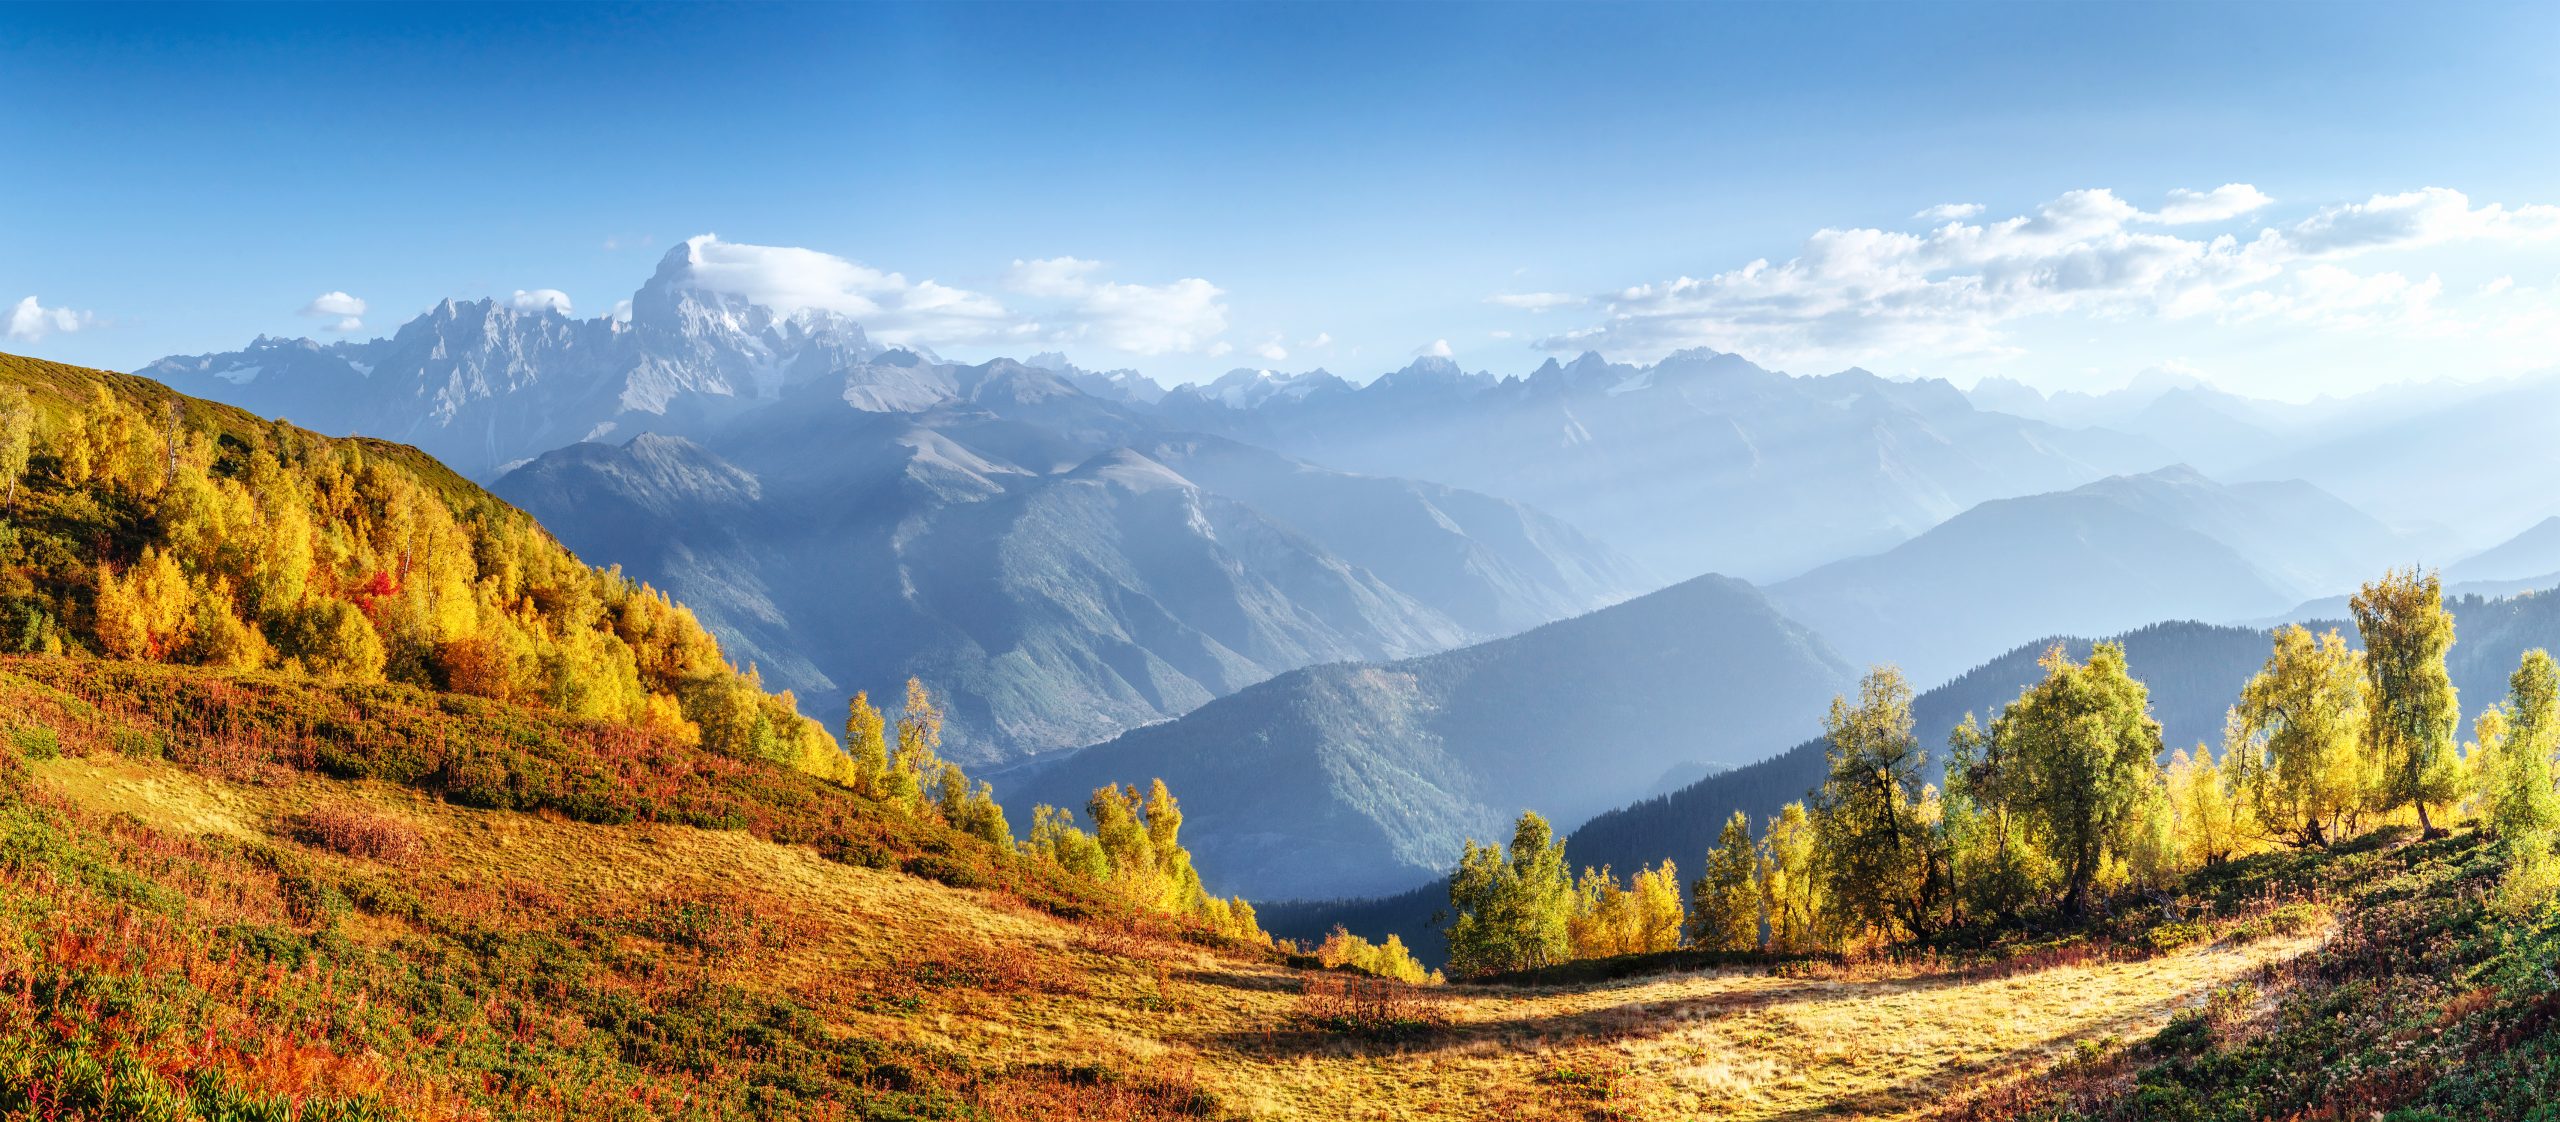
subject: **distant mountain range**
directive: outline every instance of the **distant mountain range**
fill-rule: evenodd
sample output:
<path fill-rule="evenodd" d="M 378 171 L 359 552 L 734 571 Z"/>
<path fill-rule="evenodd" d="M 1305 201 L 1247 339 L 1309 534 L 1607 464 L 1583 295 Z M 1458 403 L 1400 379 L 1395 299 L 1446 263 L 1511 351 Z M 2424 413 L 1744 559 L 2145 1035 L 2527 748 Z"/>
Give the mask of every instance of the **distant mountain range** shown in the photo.
<path fill-rule="evenodd" d="M 2459 582 L 2528 580 L 2560 573 L 2560 515 L 2544 519 L 2504 542 L 2472 555 L 2446 568 L 2443 574 L 2446 580 Z M 2560 505 L 2560 496 L 2555 496 L 2553 505 Z"/>
<path fill-rule="evenodd" d="M 1704 576 L 1604 610 L 1477 646 L 1398 662 L 1317 666 L 1289 673 L 1204 706 L 1179 720 L 1132 730 L 1109 742 L 999 778 L 999 790 L 1018 819 L 1040 802 L 1080 809 L 1096 786 L 1162 777 L 1185 798 L 1185 840 L 1211 881 L 1261 899 L 1394 890 L 1440 874 L 1454 861 L 1464 840 L 1499 837 L 1520 810 L 1535 808 L 1566 826 L 1652 788 L 1669 769 L 1743 764 L 1800 735 L 1854 675 L 1820 639 L 1782 616 L 1750 585 Z"/>
<path fill-rule="evenodd" d="M 1939 681 L 2040 633 L 2106 634 L 2154 620 L 2246 621 L 2272 616 L 2316 595 L 2351 590 L 2389 565 L 2407 563 L 2404 542 L 2387 527 L 2315 487 L 2299 482 L 2223 485 L 2183 465 L 2140 475 L 2111 477 L 2067 491 L 1985 502 L 1881 554 L 1835 562 L 1768 589 L 1781 608 L 1831 641 L 1854 662 L 1898 664 L 1919 684 Z"/>
<path fill-rule="evenodd" d="M 1428 357 L 1358 388 L 1321 370 L 1293 376 L 1243 370 L 1203 387 L 1177 387 L 1156 408 L 1182 428 L 1220 433 L 1344 469 L 1436 480 L 1518 500 L 1561 516 L 1671 575 L 1719 572 L 1757 579 L 1790 575 L 1832 559 L 1887 548 L 1983 500 L 2070 487 L 2116 472 L 2157 468 L 2177 458 L 2155 442 L 2102 429 L 2073 429 L 1980 409 L 1945 381 L 1894 381 L 1857 369 L 1819 377 L 1795 377 L 1763 369 L 1737 356 L 1702 349 L 1680 352 L 1649 366 L 1618 364 L 1587 353 L 1567 364 L 1552 360 L 1525 377 L 1498 379 Z"/>
<path fill-rule="evenodd" d="M 949 753 L 975 763 L 1088 744 L 1307 664 L 1425 654 L 1586 611 L 1639 592 L 1647 579 L 1628 561 L 1558 522 L 1515 504 L 1425 483 L 1335 473 L 1209 437 L 1169 438 L 1043 370 L 1007 361 L 957 368 L 893 352 L 906 386 L 929 386 L 956 398 L 910 414 L 844 409 L 840 399 L 889 381 L 872 364 L 790 390 L 782 407 L 745 418 L 700 441 L 649 434 L 621 444 L 583 443 L 549 453 L 500 479 L 494 489 L 541 519 L 572 548 L 678 592 L 769 677 L 831 714 L 854 689 L 889 690 L 912 673 L 950 697 Z"/>
<path fill-rule="evenodd" d="M 822 310 L 782 313 L 692 283 L 695 247 L 676 245 L 632 299 L 627 322 L 610 317 L 574 319 L 548 307 L 524 310 L 489 299 L 468 303 L 446 300 L 385 338 L 327 344 L 262 337 L 240 352 L 164 358 L 138 371 L 179 389 L 331 433 L 356 433 L 412 443 L 466 474 L 483 480 L 554 447 L 638 431 L 690 432 L 779 395 L 784 384 L 843 370 L 882 353 L 855 321 Z M 874 408 L 927 404 L 940 389 L 893 379 L 869 390 Z"/>
<path fill-rule="evenodd" d="M 2269 619 L 2441 546 L 2447 535 L 2404 538 L 2323 490 L 2389 503 L 2406 525 L 2432 517 L 2418 482 L 2443 475 L 2407 457 L 2391 423 L 2413 424 L 2431 448 L 2458 430 L 2507 433 L 2484 409 L 2534 406 L 2528 387 L 2302 407 L 2255 401 L 2166 375 L 2112 395 L 2043 395 L 2016 385 L 1891 380 L 1860 370 L 1797 378 L 1704 348 L 1633 366 L 1589 354 L 1502 379 L 1427 357 L 1361 386 L 1331 373 L 1246 370 L 1169 391 L 1135 370 L 1085 371 L 1056 353 L 967 365 L 878 343 L 843 315 L 763 307 L 717 289 L 691 241 L 667 253 L 621 315 L 586 319 L 494 301 L 444 302 L 384 339 L 329 344 L 263 339 L 237 353 L 166 358 L 143 371 L 187 390 L 313 425 L 419 443 L 535 513 L 581 555 L 666 587 L 694 605 L 731 651 L 830 720 L 847 694 L 921 676 L 951 697 L 953 755 L 983 765 L 1100 743 L 1305 666 L 1391 663 L 1522 632 L 1710 571 L 1770 582 L 1769 598 L 1852 664 L 1894 660 L 1928 684 L 2035 634 L 2108 632 L 2158 618 Z M 2443 461 L 2514 460 L 2505 482 L 2456 483 L 2443 509 L 2514 513 L 2539 502 L 2536 450 L 2508 437 L 2495 453 L 2458 448 Z M 1612 771 L 1606 799 L 1748 756 L 1631 755 L 1632 789 Z M 2223 483 L 2172 464 L 2185 456 L 2229 479 L 2261 479 L 2291 462 L 2312 482 Z M 2526 543 L 2481 565 L 2525 564 L 2548 546 Z M 1770 718 L 1741 698 L 1727 723 Z"/>

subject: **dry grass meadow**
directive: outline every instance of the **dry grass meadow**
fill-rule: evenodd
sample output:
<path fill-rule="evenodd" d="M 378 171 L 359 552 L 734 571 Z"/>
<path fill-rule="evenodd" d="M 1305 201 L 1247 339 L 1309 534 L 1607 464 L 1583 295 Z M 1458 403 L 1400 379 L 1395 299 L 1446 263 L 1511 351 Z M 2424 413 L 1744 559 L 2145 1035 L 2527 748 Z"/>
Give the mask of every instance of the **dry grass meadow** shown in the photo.
<path fill-rule="evenodd" d="M 1405 996 L 1419 1027 L 1385 1037 L 1334 1031 L 1306 1017 L 1308 972 L 1119 925 L 1064 921 L 1005 896 L 844 864 L 738 832 L 659 825 L 593 826 L 553 815 L 460 808 L 403 787 L 302 775 L 238 783 L 155 762 L 101 755 L 32 764 L 36 786 L 67 807 L 134 818 L 168 834 L 291 840 L 351 874 L 393 877 L 439 913 L 537 929 L 563 913 L 641 917 L 631 950 L 742 988 L 783 991 L 840 1033 L 946 1049 L 988 1066 L 1097 1067 L 1208 1091 L 1216 1115 L 1274 1119 L 1899 1117 L 1987 1079 L 2009 1078 L 2152 1032 L 2177 1010 L 2316 943 L 2317 934 L 2193 948 L 2153 958 L 2068 963 L 2004 974 L 1827 972 L 1829 977 L 1783 977 L 1755 967 L 1546 988 L 1452 986 Z M 346 926 L 348 937 L 389 947 L 406 933 L 399 917 L 365 913 Z M 1005 1103 L 997 1086 L 978 1105 L 999 1116 L 1038 1117 L 1040 1103 Z"/>

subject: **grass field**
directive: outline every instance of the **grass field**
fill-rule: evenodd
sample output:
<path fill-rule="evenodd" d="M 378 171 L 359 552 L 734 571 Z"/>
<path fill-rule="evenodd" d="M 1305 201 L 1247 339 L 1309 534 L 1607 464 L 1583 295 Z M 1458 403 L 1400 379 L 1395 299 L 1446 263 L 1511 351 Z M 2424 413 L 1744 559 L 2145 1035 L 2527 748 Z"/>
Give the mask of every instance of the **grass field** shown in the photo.
<path fill-rule="evenodd" d="M 1449 987 L 1418 998 L 1433 1024 L 1393 1041 L 1314 1028 L 1301 1017 L 1307 973 L 1265 956 L 1236 954 L 1121 925 L 1064 920 L 999 891 L 962 889 L 836 861 L 734 830 L 581 823 L 561 815 L 464 808 L 404 786 L 297 774 L 249 782 L 206 775 L 167 762 L 104 754 L 31 763 L 31 797 L 86 823 L 118 823 L 139 850 L 185 852 L 190 840 L 245 846 L 296 845 L 313 878 L 359 900 L 406 892 L 423 921 L 394 907 L 353 905 L 330 925 L 348 959 L 416 954 L 459 926 L 481 939 L 594 928 L 635 992 L 705 988 L 774 995 L 815 1018 L 822 1033 L 951 1059 L 968 1072 L 1105 1072 L 1182 1088 L 1183 1113 L 1262 1118 L 1723 1118 L 1886 1117 L 1930 1107 L 1970 1080 L 2069 1057 L 2084 1043 L 2148 1036 L 2179 1010 L 2302 950 L 2316 934 L 2191 949 L 2163 956 L 1947 971 L 1829 968 L 1801 978 L 1743 967 L 1572 987 Z M 975 1081 L 952 1106 L 998 1116 L 1034 1117 L 1057 1103 L 1048 1079 Z M 371 822 L 410 843 L 378 858 L 289 841 L 312 818 Z M 191 920 L 211 928 L 290 912 L 241 883 L 197 900 Z M 318 1063 L 300 1093 L 404 1085 L 399 1060 L 379 1058 L 342 1071 Z M 550 1035 L 567 1055 L 591 1028 L 573 1011 L 538 1009 L 544 1020 L 508 1031 Z M 428 1071 L 396 1102 L 428 1111 L 506 1110 L 503 1101 L 454 1103 L 427 1093 L 439 1078 Z"/>
<path fill-rule="evenodd" d="M 2328 851 L 2264 853 L 2191 875 L 2175 901 L 2136 901 L 2097 927 L 1858 956 L 1721 962 L 1693 953 L 1577 963 L 1509 983 L 1416 988 L 1317 969 L 1311 960 L 1133 911 L 1090 884 L 790 771 L 533 711 L 409 690 L 58 659 L 0 660 L 0 1120 L 342 1122 L 384 1118 L 773 1119 L 1773 1119 L 1921 1117 L 1959 1122 L 2236 1122 L 2264 1118 L 2551 1122 L 2560 1081 L 2560 906 L 2503 919 L 2488 904 L 2503 872 L 2498 846 L 2469 827 L 2433 840 L 2395 826 Z"/>

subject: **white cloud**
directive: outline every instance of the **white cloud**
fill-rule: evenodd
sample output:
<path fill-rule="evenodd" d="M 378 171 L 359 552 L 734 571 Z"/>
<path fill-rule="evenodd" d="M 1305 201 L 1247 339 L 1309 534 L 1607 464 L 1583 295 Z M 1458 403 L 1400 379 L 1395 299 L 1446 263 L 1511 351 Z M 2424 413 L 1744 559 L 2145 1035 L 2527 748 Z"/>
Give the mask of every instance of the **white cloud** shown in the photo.
<path fill-rule="evenodd" d="M 2403 335 L 2435 335 L 2458 329 L 2462 325 L 2436 305 L 2445 285 L 2434 273 L 2416 281 L 2397 271 L 2360 274 L 2331 263 L 2319 262 L 2295 270 L 2282 287 L 2249 292 L 2233 300 L 2230 315 L 2235 320 L 2272 318 L 2334 330 L 2368 330 L 2388 327 Z"/>
<path fill-rule="evenodd" d="M 887 343 L 941 346 L 1037 344 L 1086 344 L 1134 354 L 1213 353 L 1214 339 L 1228 327 L 1224 291 L 1204 279 L 1186 278 L 1160 285 L 1122 283 L 1103 277 L 1103 263 L 1071 257 L 1012 261 L 1003 285 L 1021 304 L 931 280 L 911 281 L 904 275 L 812 249 L 732 243 L 707 233 L 687 240 L 688 283 L 699 289 L 722 293 L 790 313 L 813 311 L 840 314 L 858 321 L 871 336 Z"/>
<path fill-rule="evenodd" d="M 1494 330 L 1489 332 L 1489 337 L 1496 340 L 1508 340 L 1514 337 L 1514 333 L 1507 330 Z"/>
<path fill-rule="evenodd" d="M 5 334 L 11 339 L 26 342 L 35 342 L 50 334 L 75 332 L 98 323 L 93 313 L 61 307 L 46 307 L 33 295 L 28 295 L 12 307 L 7 318 Z"/>
<path fill-rule="evenodd" d="M 565 316 L 573 314 L 570 298 L 559 289 L 519 290 L 512 295 L 512 306 L 516 311 L 528 313 L 549 310 L 556 311 Z"/>
<path fill-rule="evenodd" d="M 2335 255 L 2380 249 L 2411 248 L 2477 239 L 2538 239 L 2560 234 L 2560 205 L 2531 205 L 2510 209 L 2496 202 L 2473 208 L 2464 192 L 2439 186 L 2392 195 L 2378 195 L 2365 202 L 2327 207 L 2287 231 L 2288 241 L 2305 255 Z"/>
<path fill-rule="evenodd" d="M 2203 192 L 2186 189 L 2174 189 L 2168 193 L 2168 201 L 2150 219 L 2165 224 L 2188 224 L 2226 221 L 2271 204 L 2275 201 L 2252 185 L 2234 183 Z"/>
<path fill-rule="evenodd" d="M 307 316 L 362 316 L 367 310 L 366 302 L 343 291 L 331 291 L 315 297 L 300 313 Z"/>
<path fill-rule="evenodd" d="M 366 302 L 341 290 L 332 290 L 314 298 L 299 312 L 303 316 L 335 319 L 324 329 L 335 333 L 349 333 L 363 329 L 362 317 L 368 308 Z"/>
<path fill-rule="evenodd" d="M 1486 302 L 1500 306 L 1533 312 L 1539 312 L 1588 304 L 1588 298 L 1574 294 L 1550 292 L 1532 292 L 1528 293 L 1500 293 L 1487 297 Z"/>
<path fill-rule="evenodd" d="M 1290 352 L 1283 342 L 1280 333 L 1273 333 L 1269 338 L 1254 347 L 1256 354 L 1269 361 L 1277 362 L 1285 360 L 1289 357 Z"/>
<path fill-rule="evenodd" d="M 1101 262 L 1070 257 L 1014 261 L 1005 287 L 1024 296 L 1061 303 L 1050 337 L 1058 342 L 1088 340 L 1122 351 L 1144 355 L 1203 351 L 1227 327 L 1224 291 L 1202 278 L 1185 278 L 1158 286 L 1100 280 Z"/>
<path fill-rule="evenodd" d="M 1203 353 L 1210 357 L 1220 357 L 1230 353 L 1233 349 L 1232 344 L 1221 339 L 1207 347 Z"/>
<path fill-rule="evenodd" d="M 2560 207 L 2475 205 L 2458 191 L 2434 188 L 2323 208 L 2290 226 L 2191 235 L 2150 228 L 2230 222 L 2273 201 L 2251 184 L 2228 184 L 2210 191 L 2173 191 L 2157 212 L 2147 212 L 2105 189 L 2072 190 L 2022 216 L 1970 222 L 1955 218 L 1921 232 L 1868 228 L 1819 230 L 1787 261 L 1756 260 L 1724 271 L 1627 286 L 1606 300 L 1598 319 L 1537 341 L 1557 351 L 1594 348 L 1636 358 L 1701 344 L 1784 362 L 1865 362 L 2008 356 L 2023 353 L 2007 332 L 2019 320 L 2071 315 L 2094 321 L 2287 319 L 2342 327 L 2441 332 L 2451 322 L 2438 306 L 2443 284 L 2427 271 L 2359 274 L 2316 271 L 2319 262 L 2363 252 L 2478 240 L 2512 243 L 2560 234 Z M 1942 206 L 1919 213 L 1925 221 L 1955 214 Z"/>
<path fill-rule="evenodd" d="M 904 276 L 810 249 L 726 242 L 711 233 L 687 239 L 688 283 L 697 289 L 731 295 L 787 313 L 822 312 L 845 315 L 859 321 L 869 335 L 889 344 L 960 344 L 992 342 L 1024 336 L 1030 330 L 996 299 L 929 280 L 911 282 Z"/>
<path fill-rule="evenodd" d="M 2514 278 L 2510 275 L 2502 275 L 2482 284 L 2479 291 L 2482 296 L 2495 296 L 2505 293 L 2514 287 Z"/>
<path fill-rule="evenodd" d="M 1982 204 L 1970 203 L 1936 205 L 1917 212 L 1912 217 L 1916 220 L 1932 222 L 1944 222 L 1957 221 L 1978 215 L 1986 209 Z"/>
<path fill-rule="evenodd" d="M 1449 342 L 1444 338 L 1415 349 L 1413 354 L 1418 357 L 1433 357 L 1448 358 L 1453 356 L 1454 352 Z"/>
<path fill-rule="evenodd" d="M 617 301 L 607 316 L 617 322 L 628 323 L 632 317 L 632 301 L 627 298 Z"/>
<path fill-rule="evenodd" d="M 1329 348 L 1335 342 L 1328 332 L 1319 332 L 1315 337 L 1299 341 L 1298 346 L 1302 349 L 1318 349 Z"/>

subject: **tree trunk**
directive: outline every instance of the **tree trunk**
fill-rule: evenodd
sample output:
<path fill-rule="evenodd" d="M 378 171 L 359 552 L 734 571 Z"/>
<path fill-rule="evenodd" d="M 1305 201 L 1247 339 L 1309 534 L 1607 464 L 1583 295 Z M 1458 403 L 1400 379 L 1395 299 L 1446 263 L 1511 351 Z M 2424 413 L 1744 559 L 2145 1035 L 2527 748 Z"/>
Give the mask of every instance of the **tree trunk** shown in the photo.
<path fill-rule="evenodd" d="M 2414 802 L 2416 807 L 2422 830 L 2422 839 L 2427 839 L 2439 836 L 2438 831 L 2432 825 L 2425 801 L 2422 797 Z"/>

